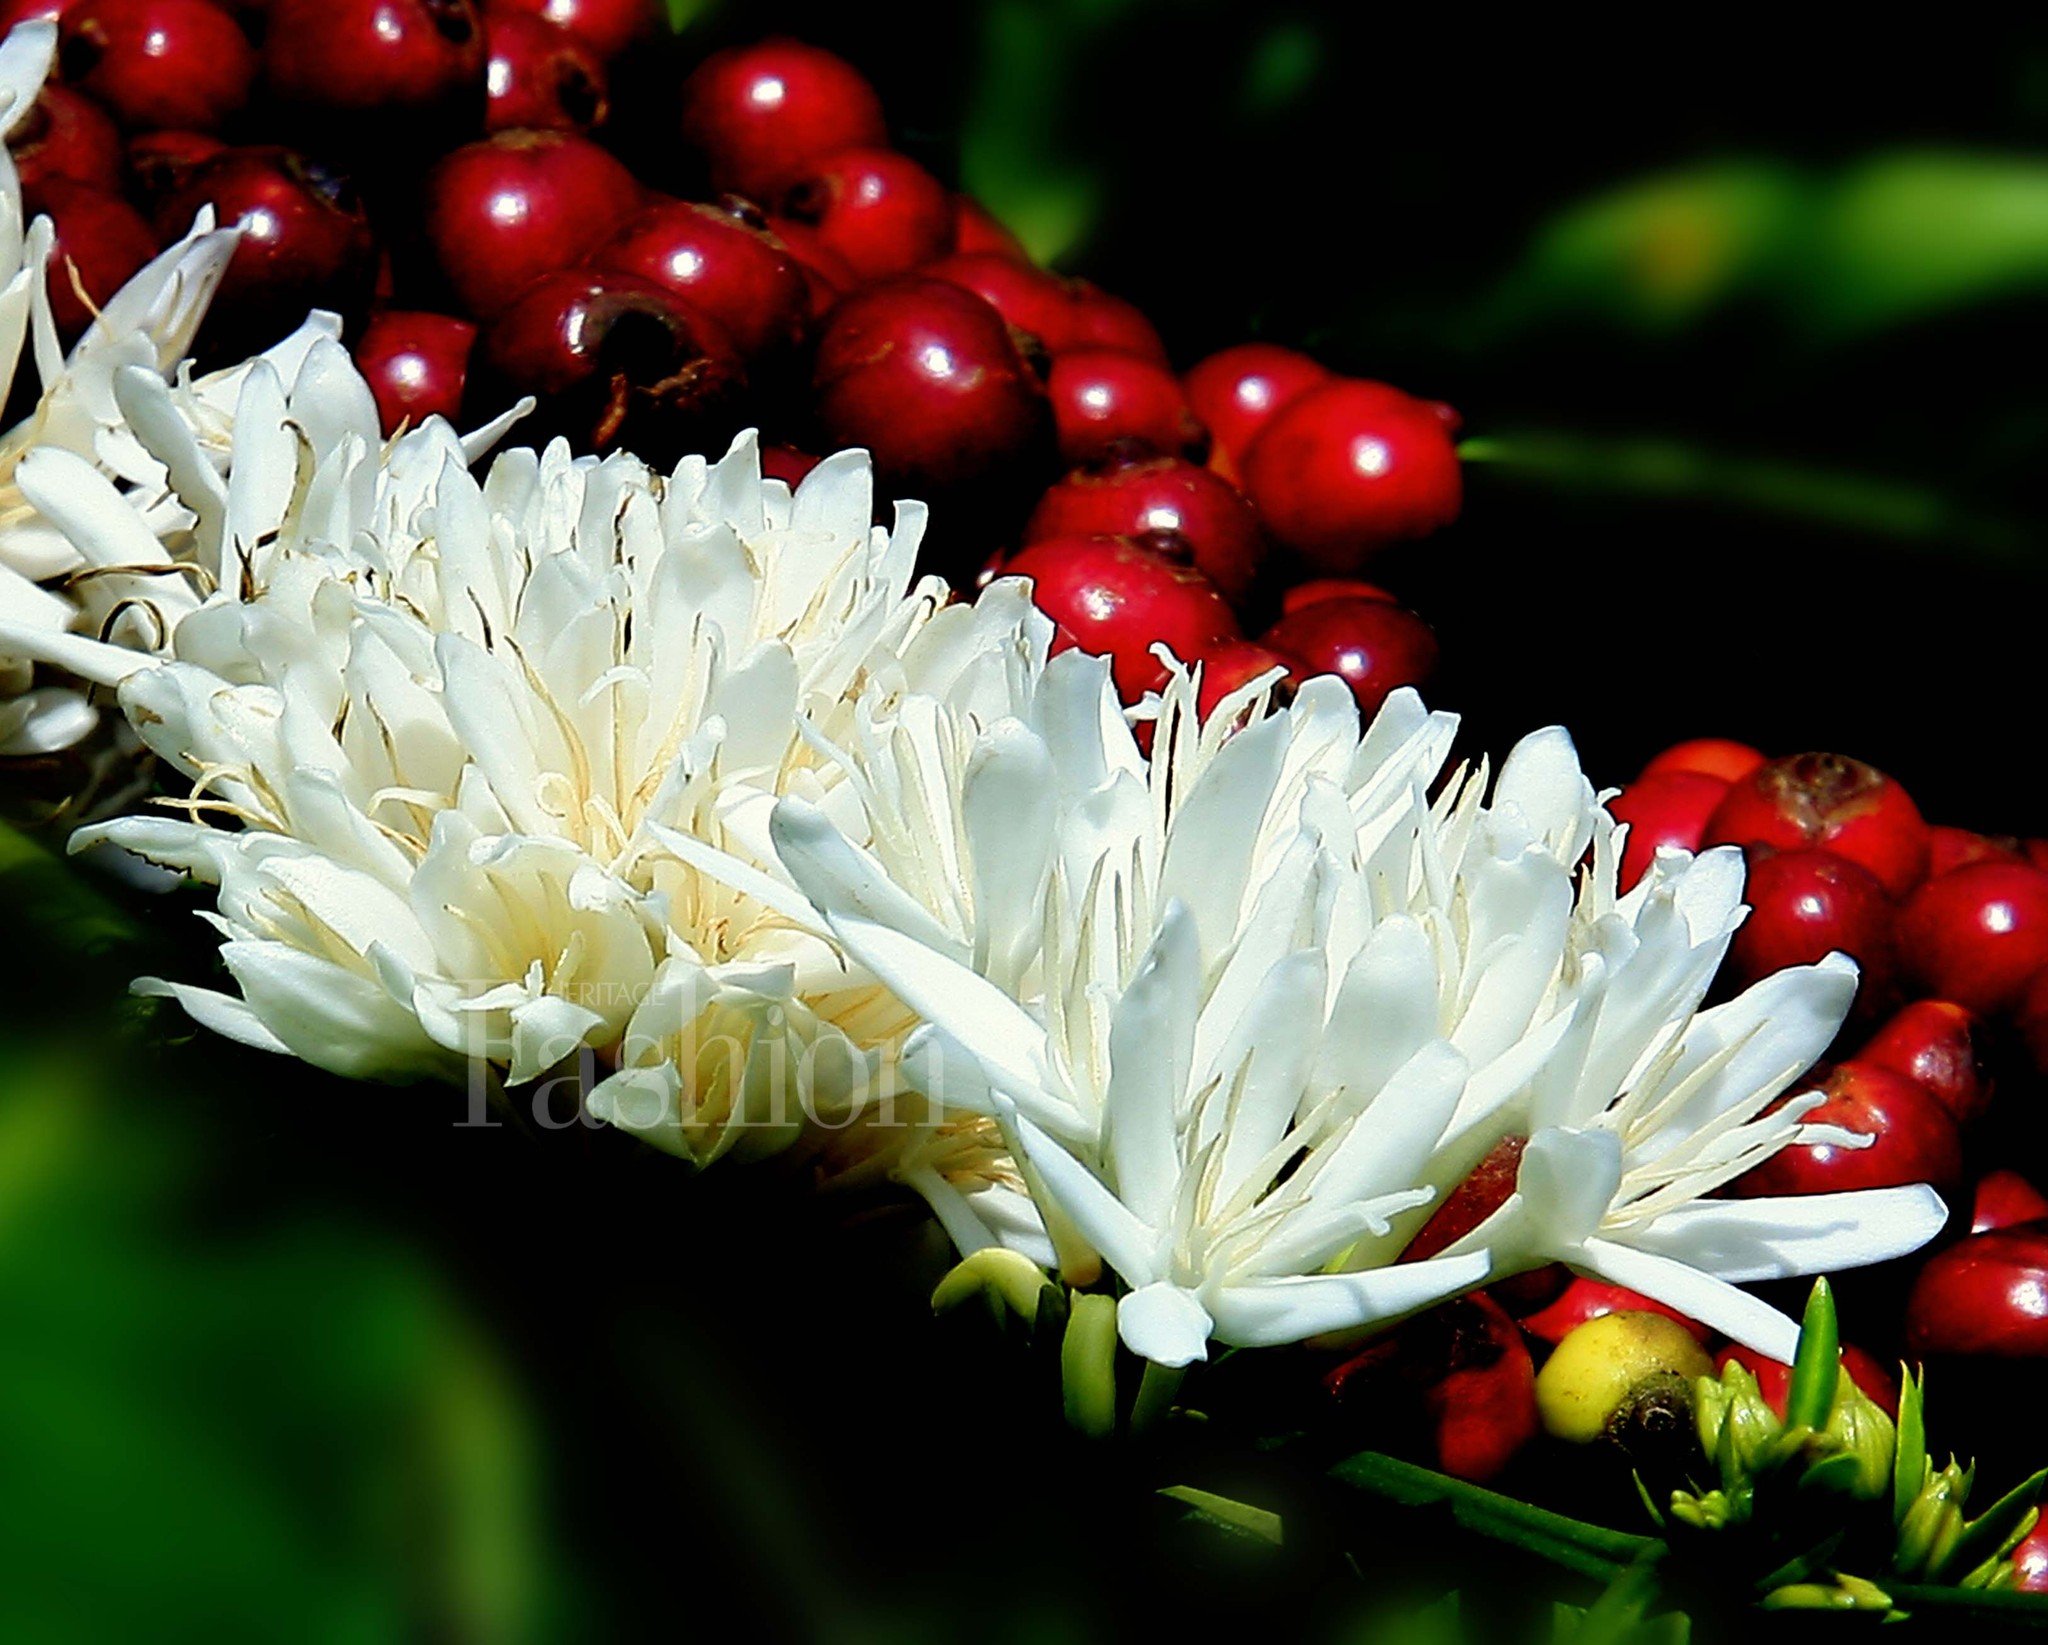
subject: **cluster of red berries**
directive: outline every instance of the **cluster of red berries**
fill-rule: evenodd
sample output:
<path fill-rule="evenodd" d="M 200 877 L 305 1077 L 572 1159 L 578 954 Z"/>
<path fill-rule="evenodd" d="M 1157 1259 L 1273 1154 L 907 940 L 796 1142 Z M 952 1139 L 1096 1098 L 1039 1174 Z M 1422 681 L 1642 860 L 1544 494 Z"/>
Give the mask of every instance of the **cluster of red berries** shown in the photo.
<path fill-rule="evenodd" d="M 1129 699 L 1164 682 L 1156 643 L 1205 668 L 1205 705 L 1266 672 L 1342 674 L 1366 710 L 1431 673 L 1437 647 L 1427 624 L 1356 574 L 1382 548 L 1444 527 L 1461 505 L 1454 413 L 1385 385 L 1337 377 L 1303 354 L 1262 344 L 1227 349 L 1177 376 L 1154 326 L 1128 301 L 1039 267 L 988 213 L 892 146 L 879 97 L 856 69 L 824 50 L 783 39 L 727 50 L 648 88 L 636 121 L 681 156 L 694 200 L 650 189 L 613 147 L 621 55 L 658 31 L 654 0 L 0 0 L 0 23 L 58 17 L 58 78 L 11 140 L 29 206 L 58 225 L 58 321 L 69 334 L 204 207 L 245 231 L 200 345 L 214 359 L 270 344 L 315 306 L 338 312 L 389 430 L 432 413 L 476 422 L 532 394 L 526 439 L 566 436 L 579 451 L 629 447 L 658 462 L 762 428 L 769 472 L 793 482 L 826 450 L 858 445 L 872 452 L 884 494 L 933 501 L 941 565 L 964 580 L 983 564 L 1032 576 L 1063 643 L 1107 654 Z"/>

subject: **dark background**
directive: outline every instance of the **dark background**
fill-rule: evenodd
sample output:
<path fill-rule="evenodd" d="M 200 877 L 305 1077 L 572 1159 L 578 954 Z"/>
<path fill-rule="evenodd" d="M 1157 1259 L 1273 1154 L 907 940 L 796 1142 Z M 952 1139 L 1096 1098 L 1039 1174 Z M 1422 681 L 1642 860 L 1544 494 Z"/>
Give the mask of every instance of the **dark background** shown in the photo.
<path fill-rule="evenodd" d="M 1464 521 L 1387 566 L 1387 579 L 1440 628 L 1447 662 L 1435 699 L 1468 713 L 1470 752 L 1562 718 L 1605 783 L 1681 735 L 1734 734 L 1778 752 L 1832 746 L 1898 774 L 1936 819 L 2007 833 L 2048 831 L 2038 798 L 2048 237 L 2048 36 L 1941 17 L 1800 31 L 1711 13 L 1591 24 L 1460 10 L 986 0 L 951 10 L 786 4 L 705 9 L 680 56 L 772 27 L 832 45 L 870 72 L 919 157 L 976 190 L 1042 251 L 1148 308 L 1181 360 L 1257 335 L 1458 404 L 1476 449 Z M 921 1298 L 939 1259 L 912 1216 L 848 1226 L 772 1175 L 700 1179 L 607 1133 L 463 1129 L 456 1097 L 366 1090 L 187 1034 L 171 1015 L 112 1005 L 139 969 L 197 976 L 204 934 L 181 902 L 138 913 L 78 902 L 57 869 L 9 846 L 0 1116 L 0 1638 L 526 1640 L 696 1634 L 821 1639 L 1096 1639 L 1240 1607 L 1286 1638 L 1436 1640 L 1384 1564 L 1359 1584 L 1309 1535 L 1275 1561 L 1178 1525 L 1151 1498 L 1158 1458 L 1098 1455 L 1060 1433 L 1050 1383 L 973 1321 L 932 1323 Z M 1518 1615 L 1541 1596 L 1524 1574 L 1487 1556 L 1467 1604 Z M 1284 1430 L 1294 1388 L 1256 1411 Z M 1410 1547 L 1399 1564 L 1425 1593 L 1431 1574 Z"/>

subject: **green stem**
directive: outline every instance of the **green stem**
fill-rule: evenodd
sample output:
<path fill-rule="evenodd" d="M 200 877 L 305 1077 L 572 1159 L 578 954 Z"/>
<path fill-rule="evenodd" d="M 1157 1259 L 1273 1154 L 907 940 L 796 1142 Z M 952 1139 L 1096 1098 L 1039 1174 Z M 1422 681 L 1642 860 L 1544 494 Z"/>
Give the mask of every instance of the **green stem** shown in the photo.
<path fill-rule="evenodd" d="M 1184 1377 L 1184 1368 L 1163 1366 L 1147 1361 L 1130 1418 L 1130 1431 L 1135 1436 L 1149 1433 L 1170 1411 Z"/>
<path fill-rule="evenodd" d="M 1457 448 L 1463 462 L 1567 489 L 1731 506 L 1904 541 L 1940 540 L 1991 560 L 2027 557 L 2030 551 L 2026 535 L 2006 521 L 1965 514 L 1939 492 L 1854 473 L 1704 450 L 1680 441 L 1650 437 L 1609 437 L 1552 431 L 1521 431 L 1467 439 Z"/>
<path fill-rule="evenodd" d="M 1662 1541 L 1578 1520 L 1380 1453 L 1364 1451 L 1337 1464 L 1331 1473 L 1337 1480 L 1408 1506 L 1444 1506 L 1460 1526 L 1494 1540 L 1529 1551 L 1560 1566 L 1607 1581 L 1632 1564 L 1660 1560 L 1666 1548 Z"/>

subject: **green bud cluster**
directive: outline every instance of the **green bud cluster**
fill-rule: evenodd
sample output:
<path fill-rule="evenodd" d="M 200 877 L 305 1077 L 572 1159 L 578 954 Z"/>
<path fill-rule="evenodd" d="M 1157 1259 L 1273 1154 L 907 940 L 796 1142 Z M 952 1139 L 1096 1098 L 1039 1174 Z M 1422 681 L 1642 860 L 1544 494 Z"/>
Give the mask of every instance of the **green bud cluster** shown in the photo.
<path fill-rule="evenodd" d="M 1766 1403 L 1753 1376 L 1737 1363 L 1698 1383 L 1696 1429 L 1711 1476 L 1671 1495 L 1669 1518 L 1693 1531 L 1735 1538 L 1755 1563 L 1764 1604 L 1774 1609 L 1891 1610 L 1887 1584 L 1938 1584 L 1985 1589 L 2011 1586 L 2010 1552 L 2032 1530 L 2048 1470 L 2033 1475 L 1973 1519 L 1966 1510 L 1975 1470 L 1952 1459 L 1938 1468 L 1926 1450 L 1923 1380 L 1907 1372 L 1896 1423 L 1842 1372 L 1833 1299 L 1823 1280 L 1807 1306 L 1782 1420 Z"/>

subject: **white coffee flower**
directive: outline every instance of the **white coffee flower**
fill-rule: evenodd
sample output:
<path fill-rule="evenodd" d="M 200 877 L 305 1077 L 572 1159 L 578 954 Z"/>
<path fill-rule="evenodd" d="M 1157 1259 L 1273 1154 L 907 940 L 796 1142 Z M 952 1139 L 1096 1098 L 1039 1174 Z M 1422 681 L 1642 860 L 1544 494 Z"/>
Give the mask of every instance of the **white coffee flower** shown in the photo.
<path fill-rule="evenodd" d="M 1014 773 L 1050 772 L 1030 826 L 1013 829 L 992 857 L 957 827 L 948 902 L 796 800 L 778 807 L 774 835 L 786 867 L 847 950 L 928 1022 L 906 1054 L 928 1092 L 1004 1125 L 1069 1279 L 1092 1281 L 1100 1258 L 1121 1280 L 1120 1328 L 1130 1348 L 1165 1365 L 1202 1357 L 1209 1339 L 1249 1346 L 1369 1327 L 1519 1269 L 1559 1259 L 1644 1290 L 1783 1358 L 1794 1327 L 1731 1283 L 1879 1259 L 1924 1243 L 1944 1214 L 1930 1189 L 1733 1203 L 1703 1197 L 1791 1140 L 1836 1134 L 1800 1124 L 1817 1096 L 1763 1112 L 1824 1049 L 1848 1008 L 1854 973 L 1842 960 L 1784 972 L 1727 1006 L 1699 1009 L 1740 914 L 1740 855 L 1667 853 L 1628 897 L 1615 896 L 1617 837 L 1562 732 L 1540 732 L 1513 751 L 1488 797 L 1484 770 L 1457 775 L 1431 800 L 1453 726 L 1399 692 L 1362 739 L 1340 684 L 1312 680 L 1289 709 L 1226 737 L 1227 712 L 1195 730 L 1189 678 L 1168 686 L 1149 773 L 1113 711 L 1105 671 L 1071 655 L 1055 662 L 1027 720 L 991 726 L 950 764 L 960 777 L 949 796 L 920 790 L 916 812 L 878 792 L 860 832 L 948 839 L 945 817 L 975 814 L 982 780 L 1021 793 Z M 1398 1260 L 1431 1207 L 1503 1139 L 1531 1137 L 1517 1194 L 1482 1228 L 1424 1263 Z"/>

